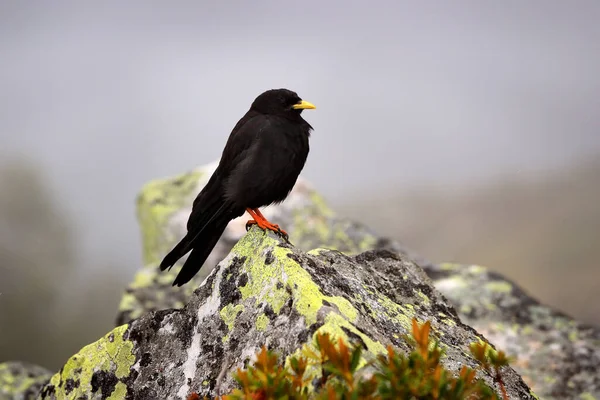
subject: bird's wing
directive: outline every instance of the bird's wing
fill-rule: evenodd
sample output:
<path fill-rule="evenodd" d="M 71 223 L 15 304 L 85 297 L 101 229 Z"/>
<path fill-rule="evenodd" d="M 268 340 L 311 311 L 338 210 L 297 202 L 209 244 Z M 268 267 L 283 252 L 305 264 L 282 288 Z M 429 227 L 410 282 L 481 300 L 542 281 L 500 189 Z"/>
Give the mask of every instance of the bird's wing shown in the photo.
<path fill-rule="evenodd" d="M 262 114 L 249 113 L 238 123 L 230 135 L 223 151 L 219 167 L 222 171 L 226 171 L 228 175 L 234 172 L 238 166 L 257 146 L 262 133 L 266 129 L 271 125 L 269 117 Z"/>
<path fill-rule="evenodd" d="M 260 132 L 260 128 L 264 123 L 259 116 L 248 113 L 238 123 L 231 133 L 222 155 L 219 165 L 209 180 L 194 201 L 187 225 L 187 234 L 164 258 L 160 266 L 161 271 L 170 267 L 180 258 L 192 249 L 194 249 L 173 284 L 180 285 L 188 281 L 197 272 L 212 250 L 230 220 L 243 214 L 244 208 L 227 199 L 225 186 L 231 175 L 257 144 L 257 136 Z"/>
<path fill-rule="evenodd" d="M 281 179 L 283 170 L 296 158 L 294 142 L 290 144 L 285 131 L 285 125 L 282 120 L 275 117 L 261 116 L 254 119 L 248 125 L 249 133 L 245 133 L 246 126 L 237 134 L 252 136 L 251 144 L 234 159 L 232 158 L 231 171 L 225 184 L 225 198 L 234 202 L 247 206 L 258 201 L 257 197 L 270 197 L 265 191 L 274 185 L 279 186 L 274 180 Z"/>
<path fill-rule="evenodd" d="M 224 184 L 228 181 L 230 176 L 242 162 L 251 153 L 258 143 L 258 137 L 261 127 L 267 123 L 261 114 L 247 113 L 235 126 L 230 135 L 223 151 L 220 162 L 218 166 L 205 186 L 197 196 L 193 203 L 192 210 L 188 220 L 187 227 L 189 231 L 196 227 L 205 223 L 205 218 L 211 217 L 205 213 L 216 208 L 225 200 Z"/>

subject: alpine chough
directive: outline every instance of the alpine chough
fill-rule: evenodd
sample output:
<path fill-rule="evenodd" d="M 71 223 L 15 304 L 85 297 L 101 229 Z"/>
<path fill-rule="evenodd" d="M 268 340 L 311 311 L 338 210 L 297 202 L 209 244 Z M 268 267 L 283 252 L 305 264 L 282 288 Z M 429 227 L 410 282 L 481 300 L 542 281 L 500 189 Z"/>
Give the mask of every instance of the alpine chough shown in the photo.
<path fill-rule="evenodd" d="M 187 224 L 187 233 L 181 240 L 164 258 L 160 265 L 161 271 L 169 269 L 184 255 L 191 251 L 172 285 L 180 286 L 186 283 L 199 271 L 231 220 L 241 216 L 246 210 L 253 219 L 248 221 L 247 226 L 256 224 L 262 229 L 275 231 L 287 238 L 287 233 L 268 221 L 259 211 L 259 207 L 282 202 L 289 194 L 305 164 L 309 151 L 309 138 L 312 126 L 300 116 L 304 109 L 315 109 L 314 105 L 301 99 L 295 92 L 285 89 L 273 89 L 264 92 L 255 99 L 247 113 L 237 122 L 228 139 L 217 167 L 206 185 L 195 198 Z"/>

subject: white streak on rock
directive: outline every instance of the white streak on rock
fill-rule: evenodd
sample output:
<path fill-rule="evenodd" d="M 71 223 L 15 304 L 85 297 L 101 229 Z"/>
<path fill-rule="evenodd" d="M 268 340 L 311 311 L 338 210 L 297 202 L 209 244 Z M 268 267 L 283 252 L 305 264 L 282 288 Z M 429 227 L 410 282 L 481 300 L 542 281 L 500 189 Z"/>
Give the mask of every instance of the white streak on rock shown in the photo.
<path fill-rule="evenodd" d="M 196 367 L 196 362 L 201 350 L 200 344 L 201 342 L 201 333 L 198 332 L 198 324 L 202 324 L 202 320 L 206 317 L 214 316 L 218 311 L 220 300 L 219 288 L 222 278 L 222 273 L 223 269 L 219 267 L 214 283 L 214 288 L 212 294 L 198 310 L 197 319 L 197 325 L 193 327 L 194 331 L 190 347 L 187 352 L 187 358 L 182 367 L 182 371 L 184 375 L 183 383 L 177 394 L 180 398 L 185 399 L 188 394 L 189 388 L 188 381 L 192 382 L 195 377 Z M 235 255 L 231 252 L 226 258 L 222 260 L 221 265 L 228 265 Z M 204 286 L 208 280 L 209 277 L 217 271 L 216 267 L 203 282 L 200 286 Z"/>

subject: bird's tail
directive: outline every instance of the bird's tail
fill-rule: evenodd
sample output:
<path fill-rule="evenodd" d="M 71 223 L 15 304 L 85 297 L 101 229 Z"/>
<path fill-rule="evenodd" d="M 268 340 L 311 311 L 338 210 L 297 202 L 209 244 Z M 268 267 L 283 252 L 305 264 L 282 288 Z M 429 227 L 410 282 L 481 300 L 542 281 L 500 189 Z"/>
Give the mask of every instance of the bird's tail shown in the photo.
<path fill-rule="evenodd" d="M 196 229 L 188 232 L 184 238 L 166 255 L 160 265 L 161 270 L 169 269 L 182 257 L 191 250 L 192 250 L 172 285 L 180 286 L 188 282 L 200 269 L 208 257 L 221 236 L 230 220 L 236 217 L 232 211 L 231 205 L 224 201 L 212 214 L 206 223 L 202 224 Z"/>

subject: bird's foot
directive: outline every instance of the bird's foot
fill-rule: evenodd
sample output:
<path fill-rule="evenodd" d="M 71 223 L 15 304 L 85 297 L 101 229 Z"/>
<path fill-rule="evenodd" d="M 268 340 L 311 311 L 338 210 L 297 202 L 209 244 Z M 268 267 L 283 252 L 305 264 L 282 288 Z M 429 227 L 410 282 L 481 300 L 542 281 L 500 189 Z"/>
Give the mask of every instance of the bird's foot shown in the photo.
<path fill-rule="evenodd" d="M 289 236 L 286 231 L 282 230 L 277 224 L 273 224 L 265 219 L 261 220 L 259 218 L 259 221 L 255 220 L 251 220 L 247 221 L 246 226 L 246 230 L 248 231 L 252 225 L 257 225 L 264 231 L 268 229 L 282 236 L 284 240 L 288 241 Z"/>

